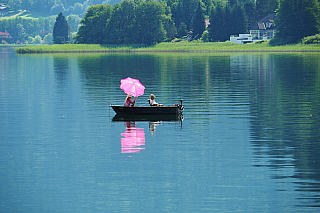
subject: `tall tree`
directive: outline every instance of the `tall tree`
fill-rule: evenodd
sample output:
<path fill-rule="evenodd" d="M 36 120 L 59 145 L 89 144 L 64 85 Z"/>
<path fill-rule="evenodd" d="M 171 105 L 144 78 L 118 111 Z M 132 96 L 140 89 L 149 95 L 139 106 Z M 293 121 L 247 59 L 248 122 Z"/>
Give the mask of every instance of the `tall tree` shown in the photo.
<path fill-rule="evenodd" d="M 106 28 L 107 22 L 110 18 L 111 17 L 112 7 L 111 5 L 106 5 L 101 4 L 97 5 L 93 5 L 88 8 L 87 12 L 82 20 L 80 21 L 81 25 L 77 34 L 75 38 L 77 43 L 94 43 L 103 44 L 106 36 Z"/>
<path fill-rule="evenodd" d="M 268 0 L 267 9 L 268 7 L 268 13 L 272 13 L 276 11 L 278 8 L 279 4 L 279 0 Z"/>
<path fill-rule="evenodd" d="M 156 1 L 144 1 L 146 2 L 141 2 L 138 6 L 136 10 L 136 15 L 134 25 L 133 32 L 135 32 L 132 36 L 136 38 L 134 40 L 138 43 L 148 44 L 148 45 L 160 42 L 165 38 L 166 33 L 163 26 L 162 20 L 162 16 L 164 16 L 165 12 L 164 8 L 162 4 Z"/>
<path fill-rule="evenodd" d="M 223 39 L 222 41 L 227 41 L 232 33 L 234 24 L 234 17 L 232 15 L 232 7 L 231 9 L 230 4 L 226 4 L 224 8 L 224 21 L 223 25 L 224 27 L 225 28 L 221 29 L 221 35 Z"/>
<path fill-rule="evenodd" d="M 17 29 L 16 27 L 17 31 L 17 35 L 18 33 L 17 38 L 20 39 L 21 39 L 25 37 L 26 35 L 26 31 L 22 24 L 20 23 L 18 24 L 17 25 Z"/>
<path fill-rule="evenodd" d="M 176 3 L 175 3 L 172 9 L 172 16 L 174 20 L 177 27 L 180 28 L 180 26 L 183 22 L 187 27 L 187 31 L 191 29 L 192 16 L 193 17 L 195 9 L 196 8 L 199 1 L 200 0 L 180 0 Z"/>
<path fill-rule="evenodd" d="M 201 1 L 199 1 L 195 10 L 194 13 L 191 24 L 191 28 L 193 32 L 193 37 L 198 39 L 201 38 L 202 34 L 205 29 L 205 21 L 204 8 Z"/>
<path fill-rule="evenodd" d="M 107 36 L 105 42 L 105 43 L 114 44 L 130 44 L 135 43 L 135 42 L 132 35 L 134 31 L 133 25 L 135 18 L 136 7 L 137 7 L 136 3 L 132 0 L 124 0 L 119 4 L 114 5 L 114 7 L 112 15 L 107 25 Z"/>
<path fill-rule="evenodd" d="M 180 24 L 178 28 L 177 33 L 178 37 L 182 37 L 187 35 L 189 31 L 188 32 L 188 28 L 187 25 L 183 22 L 181 23 Z"/>
<path fill-rule="evenodd" d="M 63 15 L 61 11 L 58 16 L 54 25 L 53 32 L 53 36 L 54 44 L 62 44 L 67 43 L 69 42 L 68 33 L 68 24 L 64 15 Z"/>
<path fill-rule="evenodd" d="M 243 5 L 247 18 L 248 24 L 248 30 L 255 24 L 257 23 L 256 12 L 256 10 L 255 5 L 253 1 L 246 1 Z"/>
<path fill-rule="evenodd" d="M 125 0 L 118 4 L 114 5 L 113 12 L 109 22 L 107 23 L 105 43 L 114 44 L 124 44 L 141 43 L 150 45 L 151 44 L 163 41 L 165 37 L 167 32 L 165 31 L 164 26 L 171 32 L 167 36 L 172 36 L 176 34 L 174 24 L 171 19 L 171 15 L 166 15 L 165 4 L 157 1 L 151 0 L 146 1 L 144 0 L 139 1 L 129 0 Z"/>
<path fill-rule="evenodd" d="M 226 29 L 225 20 L 226 14 L 225 16 L 225 11 L 224 6 L 220 3 L 219 3 L 211 10 L 210 19 L 210 24 L 208 28 L 209 33 L 209 37 L 210 37 L 212 41 L 224 41 L 228 39 L 229 38 L 226 38 L 224 31 Z"/>
<path fill-rule="evenodd" d="M 209 16 L 210 12 L 210 10 L 213 6 L 214 1 L 212 0 L 202 0 L 202 1 L 204 4 L 204 12 L 205 16 Z"/>
<path fill-rule="evenodd" d="M 269 0 L 256 0 L 256 6 L 257 16 L 258 20 L 262 18 L 267 15 L 268 11 L 267 13 L 267 1 Z"/>
<path fill-rule="evenodd" d="M 257 16 L 258 20 L 264 17 L 269 13 L 273 13 L 278 7 L 278 0 L 256 0 L 256 6 Z"/>
<path fill-rule="evenodd" d="M 320 27 L 320 8 L 318 0 L 281 0 L 280 5 L 277 16 L 276 22 L 278 31 L 274 42 L 279 44 L 290 43 L 294 43 L 306 36 L 313 35 L 319 33 Z"/>
<path fill-rule="evenodd" d="M 174 22 L 171 17 L 171 14 L 167 15 L 165 15 L 162 17 L 163 21 L 163 25 L 166 32 L 166 38 L 169 39 L 173 39 L 177 34 L 177 30 Z"/>
<path fill-rule="evenodd" d="M 238 35 L 238 34 L 246 32 L 247 28 L 247 17 L 244 10 L 243 6 L 238 3 L 234 4 L 231 10 L 231 14 L 230 19 L 231 20 L 229 30 L 230 28 L 230 33 L 229 31 L 228 36 L 233 35 Z"/>

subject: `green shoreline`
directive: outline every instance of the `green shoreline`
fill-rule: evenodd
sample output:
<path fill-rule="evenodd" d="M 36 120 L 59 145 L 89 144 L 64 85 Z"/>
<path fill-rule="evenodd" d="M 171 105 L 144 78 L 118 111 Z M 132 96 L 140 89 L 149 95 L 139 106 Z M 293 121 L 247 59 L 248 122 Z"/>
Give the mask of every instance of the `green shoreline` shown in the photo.
<path fill-rule="evenodd" d="M 82 53 L 125 52 L 195 52 L 193 53 L 200 52 L 320 52 L 320 45 L 310 45 L 300 44 L 280 46 L 271 46 L 267 43 L 255 44 L 238 44 L 227 42 L 216 42 L 214 43 L 210 42 L 206 43 L 198 42 L 178 42 L 176 43 L 160 43 L 152 46 L 134 45 L 109 45 L 87 44 L 74 44 L 52 45 L 29 46 L 25 47 L 19 47 L 15 49 L 17 53 Z"/>

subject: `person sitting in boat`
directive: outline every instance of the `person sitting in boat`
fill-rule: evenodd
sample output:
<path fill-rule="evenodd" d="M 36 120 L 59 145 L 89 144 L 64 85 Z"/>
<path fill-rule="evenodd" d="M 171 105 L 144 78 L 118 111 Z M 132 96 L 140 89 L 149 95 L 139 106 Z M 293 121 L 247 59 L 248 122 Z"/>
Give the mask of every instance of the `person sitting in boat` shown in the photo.
<path fill-rule="evenodd" d="M 131 96 L 129 95 L 128 94 L 124 102 L 124 106 L 127 107 L 134 107 L 135 106 L 135 102 L 137 98 L 135 98 L 133 102 L 131 99 Z"/>
<path fill-rule="evenodd" d="M 152 93 L 150 96 L 150 99 L 148 99 L 150 104 L 150 106 L 164 106 L 162 104 L 158 104 L 155 100 L 155 97 Z"/>

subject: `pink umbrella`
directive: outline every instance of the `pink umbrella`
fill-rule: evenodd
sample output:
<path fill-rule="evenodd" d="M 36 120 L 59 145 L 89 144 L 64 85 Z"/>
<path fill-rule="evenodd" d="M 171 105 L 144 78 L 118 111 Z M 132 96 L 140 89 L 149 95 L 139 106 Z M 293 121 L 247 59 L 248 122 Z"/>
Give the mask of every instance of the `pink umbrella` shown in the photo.
<path fill-rule="evenodd" d="M 121 82 L 120 88 L 127 94 L 132 96 L 137 97 L 144 94 L 144 90 L 145 88 L 138 79 L 134 79 L 129 77 L 125 79 L 120 80 L 122 81 Z"/>

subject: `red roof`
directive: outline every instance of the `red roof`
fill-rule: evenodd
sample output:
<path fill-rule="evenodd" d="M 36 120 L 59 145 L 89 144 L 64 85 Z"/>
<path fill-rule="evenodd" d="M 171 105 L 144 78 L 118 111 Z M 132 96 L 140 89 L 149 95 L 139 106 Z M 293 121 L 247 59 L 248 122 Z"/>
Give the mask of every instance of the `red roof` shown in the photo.
<path fill-rule="evenodd" d="M 10 34 L 5 32 L 6 33 L 0 32 L 0 38 L 12 38 Z"/>

